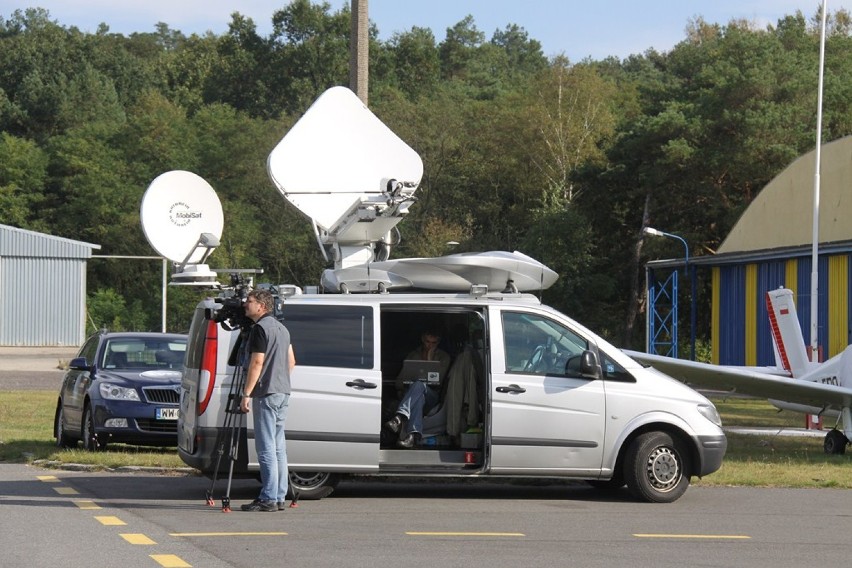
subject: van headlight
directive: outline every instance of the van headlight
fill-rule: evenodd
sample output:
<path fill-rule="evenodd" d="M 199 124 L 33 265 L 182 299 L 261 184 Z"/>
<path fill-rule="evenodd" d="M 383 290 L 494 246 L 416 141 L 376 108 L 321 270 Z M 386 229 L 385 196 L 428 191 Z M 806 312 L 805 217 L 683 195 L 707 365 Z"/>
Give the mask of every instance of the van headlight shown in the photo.
<path fill-rule="evenodd" d="M 716 408 L 711 404 L 698 404 L 697 407 L 699 413 L 717 426 L 722 427 L 722 423 L 721 418 Z"/>
<path fill-rule="evenodd" d="M 129 388 L 107 383 L 103 383 L 99 385 L 100 394 L 103 399 L 114 400 L 141 401 L 137 392 L 134 388 Z"/>

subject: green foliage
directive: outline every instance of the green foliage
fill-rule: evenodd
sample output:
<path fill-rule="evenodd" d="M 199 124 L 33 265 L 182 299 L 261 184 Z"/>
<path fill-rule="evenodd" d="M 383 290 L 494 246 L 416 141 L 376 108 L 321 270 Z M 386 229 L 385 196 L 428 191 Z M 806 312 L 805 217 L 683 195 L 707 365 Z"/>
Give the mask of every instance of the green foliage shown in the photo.
<path fill-rule="evenodd" d="M 698 17 L 688 23 L 684 39 L 669 52 L 573 63 L 561 56 L 545 59 L 539 42 L 513 23 L 486 37 L 470 15 L 449 28 L 440 43 L 433 30 L 415 27 L 380 42 L 376 27 L 370 27 L 370 109 L 424 158 L 424 176 L 394 258 L 480 250 L 521 250 L 557 269 L 561 277 L 544 298 L 620 344 L 636 345 L 642 320 L 642 266 L 648 259 L 680 255 L 676 242 L 642 241 L 641 228 L 649 224 L 685 237 L 694 257 L 716 248 L 760 188 L 813 144 L 818 37 L 815 21 L 797 12 L 761 29 L 748 22 L 709 23 Z M 324 265 L 308 222 L 284 202 L 267 177 L 266 154 L 324 89 L 348 82 L 349 6 L 297 0 L 270 14 L 272 32 L 264 38 L 253 21 L 235 11 L 227 33 L 187 36 L 163 23 L 152 33 L 114 34 L 104 25 L 93 35 L 62 26 L 41 9 L 18 10 L 0 21 L 0 222 L 99 244 L 103 255 L 152 255 L 139 224 L 139 201 L 150 182 L 166 170 L 187 169 L 208 179 L 222 199 L 226 220 L 221 246 L 211 258 L 211 266 L 264 268 L 261 281 L 315 284 Z M 160 329 L 162 268 L 157 260 L 91 259 L 88 278 L 97 325 Z M 852 18 L 843 10 L 831 14 L 826 59 L 824 134 L 826 141 L 852 134 Z M 184 332 L 197 291 L 168 289 L 167 328 Z M 699 316 L 699 343 L 706 346 L 706 326 Z"/>
<path fill-rule="evenodd" d="M 130 306 L 126 305 L 125 299 L 112 288 L 98 290 L 89 296 L 87 303 L 88 320 L 87 325 L 87 335 L 104 328 L 112 331 L 147 331 L 151 329 L 148 321 L 148 317 L 138 300 L 133 302 Z"/>
<path fill-rule="evenodd" d="M 0 135 L 0 223 L 19 227 L 36 228 L 39 224 L 30 222 L 30 212 L 39 207 L 44 199 L 44 185 L 47 174 L 48 157 L 34 142 L 16 137 L 3 131 Z"/>

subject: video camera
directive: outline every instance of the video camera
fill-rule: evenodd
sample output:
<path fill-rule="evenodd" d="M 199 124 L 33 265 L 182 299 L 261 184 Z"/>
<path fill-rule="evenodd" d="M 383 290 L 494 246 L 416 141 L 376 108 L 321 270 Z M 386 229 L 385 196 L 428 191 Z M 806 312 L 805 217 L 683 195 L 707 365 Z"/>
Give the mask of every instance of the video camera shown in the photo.
<path fill-rule="evenodd" d="M 219 323 L 226 329 L 230 331 L 238 329 L 248 329 L 254 322 L 245 315 L 244 305 L 247 295 L 251 288 L 250 284 L 247 284 L 242 274 L 238 273 L 232 273 L 230 277 L 233 291 L 233 295 L 228 297 L 213 299 L 217 304 L 221 304 L 221 308 L 205 308 L 205 318 Z"/>

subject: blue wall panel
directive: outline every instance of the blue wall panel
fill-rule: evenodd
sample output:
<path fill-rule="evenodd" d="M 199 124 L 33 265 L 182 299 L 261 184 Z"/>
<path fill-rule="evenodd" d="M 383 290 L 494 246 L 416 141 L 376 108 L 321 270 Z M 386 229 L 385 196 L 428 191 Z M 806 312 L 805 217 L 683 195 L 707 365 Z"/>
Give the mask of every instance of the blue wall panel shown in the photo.
<path fill-rule="evenodd" d="M 720 315 L 719 346 L 719 363 L 725 365 L 743 365 L 745 358 L 745 343 L 744 339 L 745 327 L 745 319 L 744 315 L 745 305 L 745 266 L 726 266 L 720 268 L 720 280 L 719 311 Z"/>
<path fill-rule="evenodd" d="M 775 365 L 774 351 L 765 299 L 766 292 L 784 286 L 786 261 L 772 261 L 758 264 L 757 301 L 757 365 Z"/>
<path fill-rule="evenodd" d="M 797 266 L 798 270 L 797 287 L 797 292 L 795 296 L 795 302 L 797 313 L 805 343 L 809 345 L 810 339 L 810 315 L 811 265 L 811 256 L 798 258 Z"/>

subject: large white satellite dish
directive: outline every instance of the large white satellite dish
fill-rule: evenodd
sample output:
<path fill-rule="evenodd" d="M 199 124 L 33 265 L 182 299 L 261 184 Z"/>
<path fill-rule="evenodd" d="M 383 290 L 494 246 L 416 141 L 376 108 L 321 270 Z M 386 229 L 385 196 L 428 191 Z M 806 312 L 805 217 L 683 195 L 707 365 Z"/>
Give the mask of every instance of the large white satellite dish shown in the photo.
<path fill-rule="evenodd" d="M 312 105 L 272 151 L 268 158 L 268 172 L 273 182 L 288 201 L 323 228 L 330 229 L 356 202 L 371 195 L 382 195 L 388 179 L 395 179 L 416 188 L 423 176 L 423 164 L 419 155 L 369 110 L 351 90 L 345 87 L 333 87 L 324 92 Z"/>
<path fill-rule="evenodd" d="M 162 256 L 180 265 L 179 273 L 185 273 L 182 279 L 178 273 L 174 279 L 198 282 L 215 280 L 215 275 L 203 263 L 219 243 L 224 223 L 222 206 L 213 188 L 201 177 L 188 171 L 176 170 L 159 175 L 149 186 L 142 199 L 140 215 L 144 233 L 152 248 Z"/>
<path fill-rule="evenodd" d="M 418 154 L 374 115 L 349 88 L 333 87 L 320 96 L 270 153 L 267 164 L 268 173 L 275 186 L 292 205 L 312 220 L 322 249 L 330 248 L 338 266 L 358 265 L 373 259 L 376 243 L 391 244 L 390 232 L 408 212 L 408 208 L 415 200 L 413 195 L 423 175 L 423 164 Z"/>

